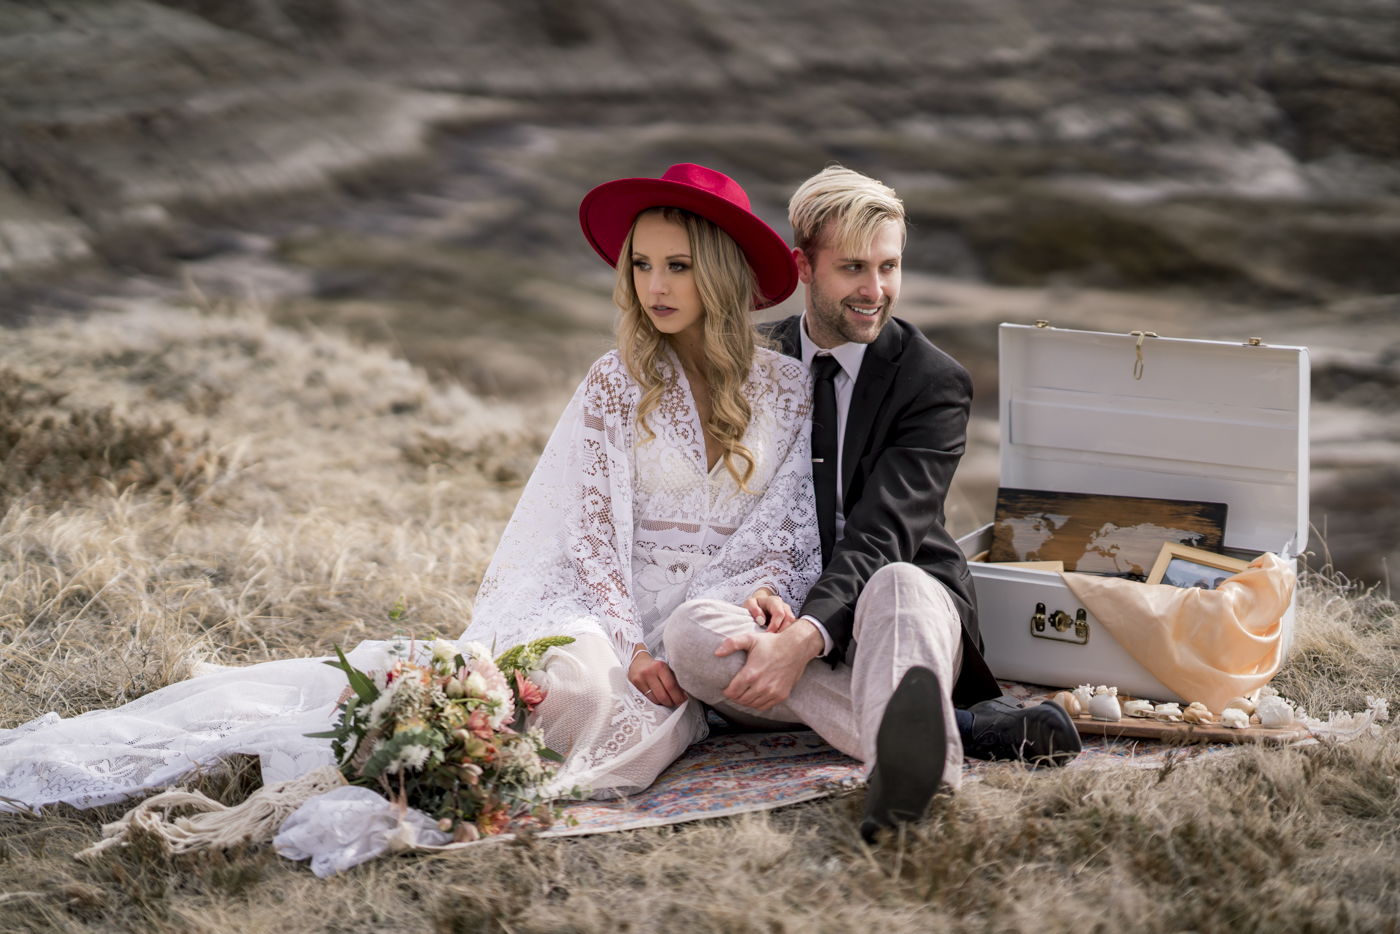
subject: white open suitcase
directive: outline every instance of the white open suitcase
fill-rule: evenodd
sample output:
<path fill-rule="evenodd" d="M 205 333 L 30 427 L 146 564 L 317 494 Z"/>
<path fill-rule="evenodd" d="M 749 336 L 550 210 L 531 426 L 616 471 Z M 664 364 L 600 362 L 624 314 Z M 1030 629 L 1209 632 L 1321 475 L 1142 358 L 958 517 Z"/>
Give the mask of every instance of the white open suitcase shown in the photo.
<path fill-rule="evenodd" d="M 999 329 L 1000 384 L 1000 485 L 1009 488 L 1227 503 L 1226 553 L 1251 559 L 1268 550 L 1290 560 L 1306 548 L 1309 524 L 1308 498 L 1310 369 L 1307 348 L 1164 338 L 1004 324 Z M 1127 652 L 1074 596 L 1058 573 L 968 561 L 975 583 L 987 662 L 996 678 L 1066 688 L 1085 683 L 1114 685 L 1127 694 L 1162 701 L 1191 702 L 1168 689 Z M 991 524 L 958 540 L 969 559 L 991 548 Z M 1285 654 L 1292 637 L 1297 595 L 1283 622 Z M 1032 622 L 1041 605 L 1047 625 Z"/>

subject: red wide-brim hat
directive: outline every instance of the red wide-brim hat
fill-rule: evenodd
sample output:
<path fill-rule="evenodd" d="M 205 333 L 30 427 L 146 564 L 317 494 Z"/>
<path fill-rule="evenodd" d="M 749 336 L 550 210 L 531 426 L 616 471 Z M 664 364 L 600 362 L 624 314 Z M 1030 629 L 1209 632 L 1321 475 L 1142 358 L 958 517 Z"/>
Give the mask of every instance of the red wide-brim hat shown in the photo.
<path fill-rule="evenodd" d="M 580 225 L 593 248 L 611 265 L 616 267 L 621 249 L 638 215 L 649 208 L 672 207 L 684 209 L 711 221 L 733 238 L 748 259 L 763 298 L 756 308 L 765 308 L 783 301 L 795 291 L 798 283 L 798 270 L 787 243 L 770 227 L 751 212 L 750 201 L 741 187 L 726 175 L 698 165 L 685 163 L 672 166 L 661 178 L 625 178 L 600 185 L 587 194 L 580 205 Z"/>

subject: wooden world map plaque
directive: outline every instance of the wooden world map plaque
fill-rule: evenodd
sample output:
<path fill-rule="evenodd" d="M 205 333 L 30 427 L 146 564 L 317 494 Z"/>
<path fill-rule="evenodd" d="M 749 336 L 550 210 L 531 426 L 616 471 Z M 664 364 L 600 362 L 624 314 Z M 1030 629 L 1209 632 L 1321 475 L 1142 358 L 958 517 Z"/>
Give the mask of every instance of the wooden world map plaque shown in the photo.
<path fill-rule="evenodd" d="M 1214 552 L 1222 549 L 1227 511 L 1227 504 L 1002 488 L 998 492 L 989 562 L 1063 561 L 1065 570 L 1145 580 L 1164 542 L 1171 541 Z"/>

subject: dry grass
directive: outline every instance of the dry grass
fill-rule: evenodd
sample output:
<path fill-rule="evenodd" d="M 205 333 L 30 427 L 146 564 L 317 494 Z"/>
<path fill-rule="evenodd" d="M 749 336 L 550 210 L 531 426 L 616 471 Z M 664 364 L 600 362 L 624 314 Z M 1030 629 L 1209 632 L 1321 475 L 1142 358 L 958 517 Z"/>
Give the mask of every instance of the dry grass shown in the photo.
<path fill-rule="evenodd" d="M 327 882 L 259 847 L 199 858 L 169 858 L 143 841 L 93 866 L 72 860 L 121 809 L 52 809 L 44 819 L 0 815 L 0 930 L 7 931 L 790 931 L 1393 931 L 1400 911 L 1400 731 L 1353 743 L 1195 759 L 1185 750 L 1163 770 L 1031 773 L 1007 765 L 937 806 L 930 820 L 872 852 L 858 842 L 859 791 L 765 815 L 588 838 L 492 844 L 447 857 L 383 859 Z M 330 642 L 384 636 L 386 609 L 407 594 L 414 630 L 456 634 L 469 617 L 471 594 L 553 414 L 490 403 L 430 384 L 405 364 L 331 336 L 278 331 L 257 318 L 139 306 L 86 322 L 7 333 L 0 364 L 58 412 L 111 410 L 112 425 L 166 425 L 209 451 L 201 486 L 84 484 L 66 500 L 31 484 L 0 517 L 0 728 L 54 709 L 65 715 L 118 703 L 184 677 L 198 660 L 237 662 L 325 651 Z M 1395 603 L 1316 579 L 1304 589 L 1297 643 L 1279 683 L 1314 714 L 1359 705 L 1366 694 L 1398 695 L 1400 624 Z M 255 763 L 239 759 L 226 774 L 199 779 L 206 791 L 232 803 L 258 786 Z"/>

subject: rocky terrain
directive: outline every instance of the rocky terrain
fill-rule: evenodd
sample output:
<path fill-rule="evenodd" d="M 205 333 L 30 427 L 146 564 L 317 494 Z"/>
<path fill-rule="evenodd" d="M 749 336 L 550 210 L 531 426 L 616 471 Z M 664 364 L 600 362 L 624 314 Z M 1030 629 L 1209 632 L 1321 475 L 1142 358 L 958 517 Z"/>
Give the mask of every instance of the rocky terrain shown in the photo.
<path fill-rule="evenodd" d="M 733 174 L 779 230 L 792 187 L 833 159 L 878 176 L 901 191 L 913 219 L 903 313 L 970 367 L 979 391 L 972 443 L 950 507 L 950 522 L 961 529 L 986 519 L 996 484 L 996 323 L 1047 318 L 1059 326 L 1308 344 L 1314 358 L 1312 504 L 1317 557 L 1360 579 L 1386 583 L 1400 544 L 1400 1 L 1338 0 L 1312 4 L 1151 2 L 886 0 L 874 3 L 609 0 L 165 0 L 0 0 L 0 320 L 12 325 L 156 295 L 257 302 L 280 322 L 345 329 L 488 396 L 556 398 L 608 344 L 610 274 L 576 233 L 577 199 L 594 183 L 628 174 L 658 174 L 674 161 L 697 161 Z"/>

